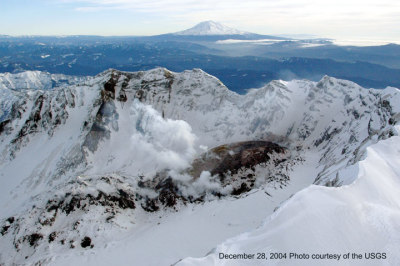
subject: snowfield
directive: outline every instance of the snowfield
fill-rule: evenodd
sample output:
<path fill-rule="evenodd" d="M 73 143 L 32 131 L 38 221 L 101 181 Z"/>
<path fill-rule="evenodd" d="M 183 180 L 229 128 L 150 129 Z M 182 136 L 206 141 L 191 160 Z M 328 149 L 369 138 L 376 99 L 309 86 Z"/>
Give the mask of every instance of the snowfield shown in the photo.
<path fill-rule="evenodd" d="M 36 71 L 17 74 L 1 74 L 0 81 L 0 264 L 88 265 L 400 265 L 400 258 L 396 251 L 400 248 L 399 147 L 400 94 L 398 89 L 390 88 L 383 90 L 365 89 L 354 83 L 325 76 L 319 83 L 304 80 L 274 81 L 243 96 L 230 91 L 216 78 L 198 69 L 176 73 L 163 68 L 131 73 L 111 69 L 91 78 L 61 77 Z M 232 254 L 282 253 L 317 254 L 325 257 L 319 260 L 286 258 L 271 260 L 249 259 L 220 259 L 220 253 Z M 385 259 L 344 259 L 342 254 L 349 253 L 385 253 Z"/>

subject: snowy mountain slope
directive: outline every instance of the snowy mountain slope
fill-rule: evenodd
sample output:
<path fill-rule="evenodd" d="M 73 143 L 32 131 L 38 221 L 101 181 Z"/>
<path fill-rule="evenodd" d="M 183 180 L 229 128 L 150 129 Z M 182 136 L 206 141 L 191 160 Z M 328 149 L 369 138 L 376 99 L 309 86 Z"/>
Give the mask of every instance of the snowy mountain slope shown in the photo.
<path fill-rule="evenodd" d="M 0 73 L 0 89 L 12 89 L 16 90 L 25 89 L 35 89 L 48 90 L 57 87 L 65 86 L 79 83 L 85 80 L 85 77 L 62 75 L 64 74 L 51 74 L 46 72 L 38 71 L 27 71 L 23 72 L 14 74 L 10 73 Z"/>
<path fill-rule="evenodd" d="M 205 22 L 201 22 L 193 27 L 189 29 L 182 31 L 174 33 L 174 35 L 191 35 L 195 36 L 204 35 L 243 35 L 248 33 L 246 32 L 240 31 L 236 29 L 229 27 L 217 22 L 213 21 L 203 21 Z"/>
<path fill-rule="evenodd" d="M 82 136 L 85 132 L 84 125 L 85 119 L 96 114 L 91 109 L 99 98 L 98 91 L 89 86 L 83 86 L 75 89 L 61 89 L 49 91 L 36 91 L 20 92 L 12 91 L 17 99 L 13 104 L 11 111 L 6 119 L 1 122 L 1 155 L 0 160 L 2 181 L 5 185 L 1 187 L 2 194 L 1 199 L 4 204 L 9 200 L 10 195 L 17 186 L 23 186 L 24 190 L 29 189 L 30 193 L 40 193 L 47 183 L 51 183 L 60 178 L 58 175 L 74 165 L 74 162 L 81 159 L 80 151 L 82 143 Z M 17 195 L 22 191 L 15 191 L 13 203 L 25 198 Z M 8 208 L 3 207 L 3 213 L 6 214 Z"/>
<path fill-rule="evenodd" d="M 358 178 L 354 183 L 347 186 L 332 188 L 317 186 L 311 186 L 299 192 L 284 204 L 280 209 L 267 219 L 263 225 L 254 231 L 237 236 L 222 243 L 208 256 L 199 259 L 189 258 L 182 261 L 176 265 L 239 265 L 243 265 L 244 260 L 222 260 L 218 258 L 218 253 L 234 254 L 263 252 L 267 253 L 274 252 L 287 253 L 287 259 L 269 260 L 267 265 L 398 265 L 400 261 L 398 250 L 400 243 L 399 231 L 400 209 L 400 200 L 398 193 L 400 186 L 399 158 L 400 138 L 396 136 L 387 140 L 383 140 L 368 148 L 366 159 L 358 163 Z M 317 260 L 311 258 L 312 254 L 317 254 L 322 256 L 328 252 L 332 254 L 343 254 L 339 260 L 325 258 Z M 310 259 L 302 259 L 288 258 L 291 252 L 310 254 Z M 364 259 L 344 259 L 343 255 L 349 252 L 361 254 Z M 265 265 L 266 261 L 254 260 L 245 265 Z M 371 253 L 381 253 L 378 257 L 371 259 L 365 259 Z"/>
<path fill-rule="evenodd" d="M 25 90 L 29 89 L 38 90 L 48 90 L 52 89 L 56 87 L 64 87 L 66 86 L 80 83 L 87 79 L 86 77 L 73 76 L 69 76 L 61 74 L 51 74 L 46 72 L 38 71 L 26 71 L 19 73 L 15 74 L 9 73 L 0 73 L 0 98 L 4 99 L 0 103 L 0 122 L 6 119 L 5 116 L 7 116 L 11 109 L 12 103 L 16 100 L 15 95 L 11 90 Z"/>
<path fill-rule="evenodd" d="M 90 249 L 75 259 L 77 264 L 100 262 L 95 257 L 102 253 L 113 259 L 128 247 L 138 251 L 125 259 L 149 261 L 149 265 L 174 262 L 188 256 L 200 256 L 225 239 L 253 229 L 282 202 L 301 189 L 313 183 L 336 186 L 350 183 L 355 179 L 354 166 L 363 156 L 367 146 L 394 134 L 394 126 L 399 119 L 399 94 L 397 89 L 389 88 L 383 91 L 366 90 L 351 82 L 325 77 L 318 83 L 307 81 L 275 81 L 246 95 L 238 95 L 230 91 L 217 79 L 198 69 L 177 73 L 160 68 L 149 71 L 131 73 L 110 70 L 77 84 L 48 91 L 38 90 L 4 90 L 11 96 L 0 100 L 1 106 L 10 106 L 0 123 L 0 175 L 3 185 L 0 189 L 2 231 L 0 241 L 6 252 L 1 252 L 0 263 L 66 263 L 79 252 Z M 183 225 L 201 219 L 208 208 L 214 213 L 200 230 Z M 203 240 L 181 247 L 183 237 L 167 234 L 174 231 Z M 152 245 L 163 246 L 165 256 L 155 257 L 143 251 L 151 249 Z M 205 158 L 200 176 L 194 174 L 198 158 Z M 248 219 L 243 219 L 236 211 L 241 205 Z M 260 202 L 266 202 L 259 214 L 253 215 Z M 265 142 L 274 142 L 276 149 L 266 149 Z M 222 156 L 215 169 L 213 155 Z M 208 240 L 203 237 L 208 230 L 214 237 Z M 159 245 L 148 240 L 155 237 L 157 231 Z M 237 225 L 229 226 L 229 220 L 237 220 Z M 217 213 L 228 206 L 230 211 Z M 211 177 L 210 172 L 218 173 Z"/>

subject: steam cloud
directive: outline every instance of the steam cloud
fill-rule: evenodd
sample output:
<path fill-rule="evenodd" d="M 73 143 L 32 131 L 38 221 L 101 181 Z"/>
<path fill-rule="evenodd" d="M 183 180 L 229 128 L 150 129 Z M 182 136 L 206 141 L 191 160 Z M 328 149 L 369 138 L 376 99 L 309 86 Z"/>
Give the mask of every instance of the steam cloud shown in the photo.
<path fill-rule="evenodd" d="M 184 121 L 180 120 L 164 119 L 159 112 L 158 112 L 149 105 L 145 105 L 136 100 L 131 109 L 131 119 L 135 122 L 131 139 L 134 149 L 134 155 L 136 164 L 141 166 L 141 171 L 146 172 L 165 169 L 178 170 L 188 167 L 196 154 L 196 150 L 195 146 L 197 138 L 192 132 L 190 125 Z"/>

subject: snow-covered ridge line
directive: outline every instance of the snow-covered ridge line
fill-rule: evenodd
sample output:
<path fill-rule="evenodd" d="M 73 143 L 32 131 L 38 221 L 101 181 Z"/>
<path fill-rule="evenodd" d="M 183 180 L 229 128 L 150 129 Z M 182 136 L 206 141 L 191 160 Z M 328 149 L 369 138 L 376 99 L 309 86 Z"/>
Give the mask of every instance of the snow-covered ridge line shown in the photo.
<path fill-rule="evenodd" d="M 74 254 L 75 249 L 87 248 L 93 244 L 96 249 L 128 232 L 135 233 L 135 223 L 142 224 L 153 212 L 162 213 L 169 210 L 181 211 L 200 202 L 210 204 L 218 198 L 230 197 L 239 201 L 241 195 L 265 190 L 265 195 L 281 194 L 280 200 L 285 199 L 298 190 L 313 183 L 335 186 L 351 183 L 356 177 L 349 173 L 356 163 L 363 158 L 367 146 L 396 134 L 393 127 L 400 119 L 400 95 L 398 89 L 367 90 L 354 83 L 325 76 L 320 82 L 300 81 L 274 81 L 245 95 L 239 95 L 230 91 L 216 78 L 198 69 L 176 73 L 163 68 L 130 73 L 111 69 L 81 83 L 49 90 L 21 90 L 3 89 L 10 97 L 0 99 L 2 110 L 0 125 L 0 176 L 3 186 L 0 187 L 1 217 L 4 235 L 0 240 L 14 257 L 9 259 L 0 256 L 0 263 L 44 262 L 60 254 Z M 301 182 L 295 180 L 298 168 L 308 164 L 306 180 Z M 111 232 L 104 237 L 95 228 Z M 44 251 L 51 246 L 55 251 L 51 255 Z M 73 231 L 62 226 L 73 227 Z"/>
<path fill-rule="evenodd" d="M 47 72 L 37 71 L 26 71 L 18 73 L 0 73 L 0 89 L 11 89 L 15 90 L 32 89 L 36 89 L 47 90 L 52 89 L 56 87 L 64 87 L 70 85 L 81 83 L 87 79 L 86 77 L 72 76 L 61 74 L 51 74 Z"/>
<path fill-rule="evenodd" d="M 26 71 L 18 73 L 0 73 L 0 97 L 3 101 L 0 101 L 0 122 L 3 122 L 6 118 L 11 109 L 12 104 L 16 99 L 18 93 L 13 92 L 11 91 L 32 90 L 51 90 L 57 88 L 67 87 L 67 86 L 82 83 L 89 78 L 85 77 L 75 76 L 71 76 L 60 74 L 51 74 L 47 72 L 37 71 Z"/>

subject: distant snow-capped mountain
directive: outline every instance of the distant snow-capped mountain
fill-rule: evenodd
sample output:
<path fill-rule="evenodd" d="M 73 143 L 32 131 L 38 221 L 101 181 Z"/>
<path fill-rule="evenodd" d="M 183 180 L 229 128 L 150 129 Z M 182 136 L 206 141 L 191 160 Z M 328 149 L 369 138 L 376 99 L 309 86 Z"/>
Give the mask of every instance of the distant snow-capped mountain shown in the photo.
<path fill-rule="evenodd" d="M 388 243 L 387 249 L 392 255 L 391 265 L 399 264 L 395 252 L 400 243 L 395 231 L 399 205 L 392 198 L 399 185 L 394 180 L 398 175 L 396 148 L 398 141 L 396 128 L 400 117 L 400 93 L 398 89 L 366 90 L 355 83 L 326 76 L 318 82 L 304 80 L 274 81 L 261 88 L 251 90 L 245 95 L 239 95 L 229 90 L 216 78 L 199 69 L 175 73 L 163 68 L 133 73 L 109 70 L 80 82 L 45 90 L 39 88 L 31 89 L 2 88 L 0 123 L 0 264 L 105 265 L 130 265 L 134 260 L 137 265 L 170 265 L 186 257 L 202 257 L 216 246 L 218 251 L 229 252 L 233 240 L 243 252 L 248 246 L 267 248 L 257 242 L 259 238 L 253 234 L 225 241 L 242 233 L 252 231 L 273 215 L 269 224 L 258 230 L 267 237 L 272 234 L 277 240 L 284 229 L 300 238 L 294 242 L 288 232 L 281 243 L 289 249 L 292 242 L 301 243 L 303 231 L 312 234 L 312 226 L 297 231 L 296 223 L 300 220 L 310 226 L 318 219 L 349 221 L 337 242 L 368 249 L 367 241 L 351 234 L 351 224 L 357 222 L 359 236 L 369 236 L 372 226 L 383 225 L 373 233 L 380 243 Z M 382 168 L 374 169 L 369 158 L 369 168 L 361 167 L 359 162 L 368 156 L 367 147 L 389 138 L 391 147 L 388 164 L 375 156 Z M 322 225 L 312 238 L 316 244 L 324 243 L 325 250 L 335 251 L 336 246 L 324 238 L 324 230 L 332 231 L 332 227 Z M 26 80 L 17 84 L 46 84 L 40 72 L 27 72 L 22 75 Z M 201 261 L 183 260 L 183 265 L 192 263 L 219 264 L 214 252 Z M 366 170 L 371 171 L 367 180 L 346 192 L 346 186 L 363 176 Z M 314 203 L 328 202 L 333 212 L 320 211 L 316 217 Z M 345 220 L 356 212 L 371 223 L 366 224 L 358 219 Z M 383 181 L 383 185 L 372 189 L 374 183 Z M 377 198 L 364 207 L 364 200 Z M 7 74 L 9 80 L 16 80 L 14 74 Z M 352 208 L 343 208 L 348 201 Z M 389 190 L 381 190 L 388 184 Z M 309 190 L 311 196 L 303 196 Z M 381 194 L 386 196 L 378 201 Z"/>
<path fill-rule="evenodd" d="M 200 35 L 239 35 L 250 34 L 250 33 L 242 31 L 235 29 L 214 21 L 205 21 L 200 23 L 189 29 L 182 31 L 174 33 L 174 35 L 191 35 L 195 36 Z"/>

